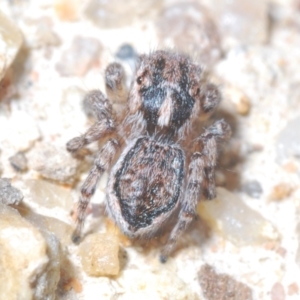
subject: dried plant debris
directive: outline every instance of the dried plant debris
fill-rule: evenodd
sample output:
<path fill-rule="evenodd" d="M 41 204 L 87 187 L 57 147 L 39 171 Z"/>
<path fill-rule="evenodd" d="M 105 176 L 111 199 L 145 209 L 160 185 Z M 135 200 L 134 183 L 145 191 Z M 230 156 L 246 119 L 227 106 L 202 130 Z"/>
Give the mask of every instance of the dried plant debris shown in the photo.
<path fill-rule="evenodd" d="M 213 267 L 207 264 L 205 264 L 201 269 L 199 273 L 199 282 L 202 289 L 202 292 L 206 300 L 253 300 L 252 292 L 251 288 L 244 284 L 234 279 L 230 276 L 226 274 L 217 274 Z"/>

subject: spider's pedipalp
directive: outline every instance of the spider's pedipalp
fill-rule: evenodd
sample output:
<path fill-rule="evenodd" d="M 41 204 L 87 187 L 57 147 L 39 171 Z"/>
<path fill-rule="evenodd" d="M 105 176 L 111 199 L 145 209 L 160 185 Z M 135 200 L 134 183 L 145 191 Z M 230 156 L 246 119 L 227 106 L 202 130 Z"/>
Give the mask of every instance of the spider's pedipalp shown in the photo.
<path fill-rule="evenodd" d="M 126 101 L 128 95 L 128 91 L 126 87 L 126 79 L 125 72 L 121 64 L 117 63 L 113 63 L 109 64 L 105 71 L 105 80 L 106 92 L 108 97 L 112 103 L 122 103 Z"/>
<path fill-rule="evenodd" d="M 214 84 L 208 83 L 201 88 L 200 93 L 200 119 L 203 121 L 207 119 L 213 112 L 216 107 L 217 107 L 221 100 L 221 95 L 218 89 Z"/>

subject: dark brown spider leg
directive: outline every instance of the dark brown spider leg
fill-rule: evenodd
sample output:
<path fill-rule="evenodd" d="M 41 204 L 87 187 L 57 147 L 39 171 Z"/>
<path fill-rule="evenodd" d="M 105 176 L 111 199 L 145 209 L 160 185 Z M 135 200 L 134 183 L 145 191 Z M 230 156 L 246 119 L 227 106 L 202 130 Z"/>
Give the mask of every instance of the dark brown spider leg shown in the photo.
<path fill-rule="evenodd" d="M 205 131 L 196 141 L 196 145 L 200 151 L 193 153 L 189 167 L 186 191 L 185 196 L 181 205 L 181 210 L 179 214 L 179 219 L 176 225 L 172 231 L 168 241 L 166 245 L 163 249 L 160 258 L 162 262 L 166 261 L 168 256 L 173 250 L 179 237 L 185 231 L 196 215 L 196 208 L 202 192 L 209 200 L 215 197 L 215 186 L 214 173 L 217 157 L 217 142 L 229 138 L 232 133 L 228 124 L 222 120 L 216 122 Z"/>
<path fill-rule="evenodd" d="M 122 103 L 126 101 L 127 100 L 128 92 L 125 81 L 126 79 L 125 72 L 122 66 L 118 63 L 112 63 L 106 68 L 105 72 L 105 76 L 106 92 L 109 99 L 114 103 Z"/>
<path fill-rule="evenodd" d="M 98 153 L 95 160 L 92 168 L 81 189 L 81 196 L 78 203 L 78 208 L 77 225 L 75 230 L 72 236 L 72 242 L 77 243 L 80 241 L 82 228 L 84 222 L 86 209 L 89 203 L 89 202 L 95 191 L 98 183 L 103 173 L 108 170 L 114 157 L 116 153 L 119 148 L 119 144 L 118 140 L 114 139 L 109 139 L 104 145 Z"/>
<path fill-rule="evenodd" d="M 71 139 L 67 144 L 67 150 L 70 152 L 75 152 L 80 149 L 86 145 L 95 141 L 115 131 L 116 126 L 112 111 L 112 107 L 108 99 L 104 96 L 102 92 L 98 90 L 95 90 L 88 93 L 84 99 L 84 106 L 87 113 L 93 115 L 97 121 L 94 125 L 90 127 L 86 133 L 78 137 Z"/>

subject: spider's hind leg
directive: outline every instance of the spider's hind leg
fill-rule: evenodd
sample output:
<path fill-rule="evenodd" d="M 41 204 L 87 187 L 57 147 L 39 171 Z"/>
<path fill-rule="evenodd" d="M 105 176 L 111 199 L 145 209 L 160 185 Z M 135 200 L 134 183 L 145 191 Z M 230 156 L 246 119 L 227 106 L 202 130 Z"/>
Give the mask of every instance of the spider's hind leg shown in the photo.
<path fill-rule="evenodd" d="M 162 251 L 160 258 L 161 262 L 165 262 L 170 253 L 174 250 L 178 239 L 197 215 L 196 211 L 198 202 L 202 193 L 207 199 L 212 199 L 216 197 L 215 186 L 215 169 L 218 151 L 218 142 L 230 138 L 231 132 L 229 125 L 225 121 L 221 120 L 216 122 L 208 128 L 205 131 L 195 142 L 195 146 L 198 151 L 193 154 L 189 165 L 185 196 L 182 200 L 178 221 L 171 233 L 168 241 Z"/>

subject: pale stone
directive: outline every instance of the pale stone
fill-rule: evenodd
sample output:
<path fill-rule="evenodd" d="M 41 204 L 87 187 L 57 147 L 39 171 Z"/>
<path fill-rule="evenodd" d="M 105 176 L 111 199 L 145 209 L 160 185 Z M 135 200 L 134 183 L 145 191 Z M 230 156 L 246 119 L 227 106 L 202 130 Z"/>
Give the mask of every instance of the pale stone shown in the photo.
<path fill-rule="evenodd" d="M 27 207 L 22 206 L 18 206 L 18 210 L 22 216 L 23 217 L 31 223 L 33 224 L 43 232 L 53 233 L 59 240 L 62 245 L 65 246 L 69 245 L 71 242 L 71 235 L 73 231 L 73 230 L 72 226 L 56 218 L 47 216 L 44 216 L 36 213 Z"/>
<path fill-rule="evenodd" d="M 61 247 L 59 241 L 55 235 L 49 232 L 45 231 L 41 231 L 42 234 L 46 241 L 47 245 L 47 254 L 49 258 L 49 262 L 45 271 L 38 277 L 36 281 L 36 285 L 34 289 L 34 299 L 48 300 L 52 300 L 56 299 L 55 292 L 57 288 L 60 278 L 60 274 L 61 260 L 62 254 Z"/>
<path fill-rule="evenodd" d="M 16 152 L 21 151 L 25 151 L 32 147 L 33 143 L 40 138 L 40 131 L 37 125 L 37 121 L 32 118 L 29 114 L 23 111 L 15 111 L 9 118 L 5 116 L 0 116 L 0 128 L 4 128 L 6 129 L 1 131 L 0 139 L 0 143 L 3 147 L 12 148 L 12 151 Z M 12 136 L 13 138 L 13 144 L 12 141 Z"/>
<path fill-rule="evenodd" d="M 242 1 L 236 0 L 225 0 L 210 1 L 204 0 L 208 5 L 219 27 L 223 42 L 223 46 L 228 47 L 237 43 L 241 44 L 262 43 L 267 41 L 269 27 L 268 12 L 268 2 L 264 0 L 260 1 L 256 1 L 246 0 Z"/>
<path fill-rule="evenodd" d="M 26 19 L 26 24 L 28 27 L 28 32 L 31 34 L 26 36 L 26 44 L 31 48 L 39 48 L 54 47 L 58 47 L 61 43 L 61 41 L 54 29 L 54 23 L 51 19 L 51 18 L 43 16 L 43 17 L 35 19 L 31 18 L 30 19 Z"/>
<path fill-rule="evenodd" d="M 0 203 L 0 292 L 0 300 L 15 300 L 20 299 L 24 300 L 35 299 L 51 299 L 44 297 L 34 298 L 35 290 L 40 288 L 40 283 L 39 278 L 46 272 L 49 261 L 47 253 L 47 245 L 41 233 L 27 221 L 21 217 L 17 211 Z"/>
<path fill-rule="evenodd" d="M 30 200 L 44 207 L 51 208 L 55 208 L 57 207 L 65 209 L 66 211 L 70 211 L 72 207 L 73 203 L 73 199 L 70 192 L 70 189 L 50 182 L 44 180 L 29 179 L 24 181 L 22 185 L 24 188 L 24 192 Z"/>
<path fill-rule="evenodd" d="M 70 48 L 65 51 L 62 55 L 60 60 L 56 66 L 57 71 L 63 76 L 84 76 L 91 67 L 96 66 L 99 62 L 100 55 L 102 50 L 102 46 L 97 39 L 79 36 L 75 36 L 73 40 Z"/>
<path fill-rule="evenodd" d="M 152 261 L 147 264 L 146 268 L 128 269 L 124 270 L 121 278 L 119 278 L 118 282 L 120 286 L 125 287 L 125 293 L 120 295 L 119 300 L 136 300 L 141 299 L 146 300 L 161 299 L 184 300 L 202 300 L 195 292 L 195 291 L 188 282 L 186 282 L 178 276 L 178 273 L 174 269 L 163 266 L 160 265 L 157 270 L 150 271 L 148 266 L 154 266 Z"/>
<path fill-rule="evenodd" d="M 20 31 L 11 20 L 10 20 L 0 11 L 0 82 L 3 77 L 6 71 L 14 60 L 23 40 L 22 35 Z"/>
<path fill-rule="evenodd" d="M 280 163 L 281 163 L 288 159 L 292 157 L 299 157 L 300 155 L 300 137 L 299 133 L 300 121 L 300 117 L 298 117 L 288 122 L 284 129 L 279 133 L 277 140 L 276 149 L 277 147 L 277 158 Z"/>
<path fill-rule="evenodd" d="M 95 234 L 88 235 L 80 245 L 79 253 L 81 258 L 82 265 L 84 270 L 88 275 L 95 276 L 99 276 L 118 275 L 120 270 L 118 253 L 119 255 L 119 238 L 115 235 L 111 235 L 95 233 Z"/>
<path fill-rule="evenodd" d="M 136 0 L 129 0 L 125 2 L 121 2 L 117 0 L 112 0 L 108 1 L 104 0 L 90 0 L 85 10 L 85 14 L 87 18 L 96 23 L 96 25 L 105 28 L 110 28 L 124 26 L 132 24 L 134 20 L 138 20 L 139 18 L 152 17 L 159 9 L 161 7 L 162 1 L 156 0 L 146 0 L 139 2 Z"/>
<path fill-rule="evenodd" d="M 245 204 L 241 198 L 223 188 L 217 188 L 217 198 L 210 201 L 202 201 L 198 206 L 198 213 L 210 226 L 224 237 L 239 246 L 258 244 L 271 240 L 278 240 L 279 235 L 275 228 L 268 221 L 264 219 L 262 215 Z"/>
<path fill-rule="evenodd" d="M 161 14 L 156 23 L 156 29 L 159 39 L 159 45 L 177 50 L 190 55 L 206 67 L 211 67 L 221 56 L 220 39 L 218 30 L 208 11 L 201 5 L 191 2 L 193 3 L 178 3 L 166 8 Z"/>
<path fill-rule="evenodd" d="M 68 183 L 72 183 L 74 181 L 77 169 L 78 161 L 74 158 L 67 152 L 65 148 L 61 147 L 57 147 L 49 143 L 40 142 L 36 144 L 36 147 L 29 152 L 27 157 L 28 161 L 28 167 L 38 172 L 45 178 L 53 180 L 60 182 Z"/>

